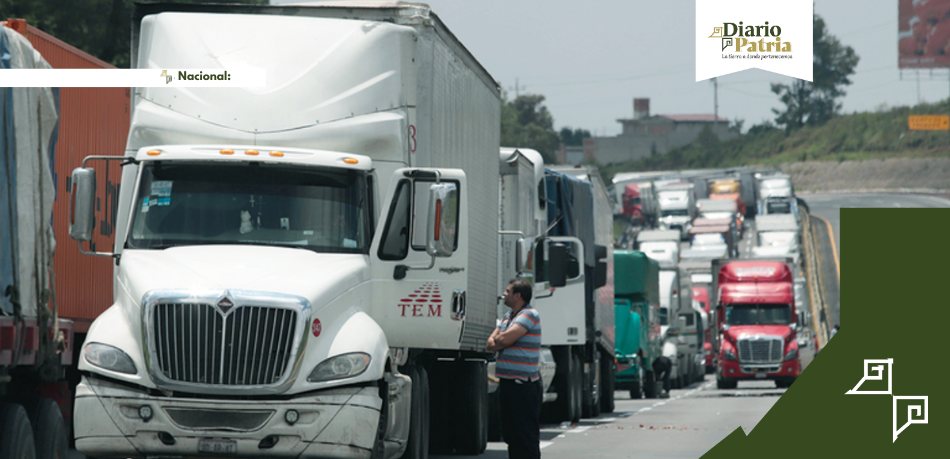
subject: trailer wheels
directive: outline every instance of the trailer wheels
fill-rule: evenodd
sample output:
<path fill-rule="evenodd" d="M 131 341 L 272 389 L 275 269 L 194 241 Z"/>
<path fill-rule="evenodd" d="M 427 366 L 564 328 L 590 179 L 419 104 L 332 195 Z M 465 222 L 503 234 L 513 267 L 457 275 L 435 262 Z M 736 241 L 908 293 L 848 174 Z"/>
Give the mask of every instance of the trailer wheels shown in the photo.
<path fill-rule="evenodd" d="M 63 417 L 57 404 L 51 399 L 38 398 L 26 407 L 28 411 L 28 416 L 31 421 L 35 445 L 36 459 L 65 459 L 68 454 L 68 444 L 67 431 Z"/>
<path fill-rule="evenodd" d="M 572 383 L 571 391 L 573 395 L 572 401 L 573 411 L 570 417 L 569 421 L 573 423 L 579 422 L 582 414 L 583 402 L 583 383 L 584 378 L 583 369 L 580 358 L 574 353 L 571 358 L 572 360 L 571 384 Z"/>
<path fill-rule="evenodd" d="M 33 434 L 27 413 L 23 407 L 17 404 L 7 403 L 0 403 L 0 457 L 7 459 L 36 459 Z"/>
<path fill-rule="evenodd" d="M 411 408 L 410 430 L 407 448 L 401 459 L 428 459 L 429 433 L 429 393 L 428 376 L 425 368 L 420 365 L 411 365 L 408 373 L 412 382 L 411 397 L 412 395 Z"/>
<path fill-rule="evenodd" d="M 600 394 L 600 408 L 603 413 L 612 413 L 615 408 L 614 396 L 615 386 L 615 376 L 614 359 L 606 355 L 602 355 L 600 360 L 601 364 L 601 382 L 602 382 Z"/>
<path fill-rule="evenodd" d="M 602 379 L 599 375 L 600 371 L 600 359 L 599 352 L 594 352 L 595 359 L 589 367 L 589 371 L 584 374 L 582 418 L 597 418 L 600 414 L 600 399 L 602 387 L 601 384 Z M 578 359 L 579 367 L 583 369 L 580 359 Z"/>

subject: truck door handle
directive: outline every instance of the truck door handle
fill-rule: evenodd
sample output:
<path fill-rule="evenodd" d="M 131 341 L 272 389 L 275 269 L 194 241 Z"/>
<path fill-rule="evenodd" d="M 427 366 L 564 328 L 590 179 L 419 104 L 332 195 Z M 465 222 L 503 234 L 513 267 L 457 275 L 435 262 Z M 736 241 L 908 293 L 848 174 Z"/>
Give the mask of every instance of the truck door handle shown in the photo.
<path fill-rule="evenodd" d="M 451 319 L 456 320 L 464 320 L 466 309 L 466 292 L 463 290 L 458 290 L 458 289 L 453 292 Z"/>

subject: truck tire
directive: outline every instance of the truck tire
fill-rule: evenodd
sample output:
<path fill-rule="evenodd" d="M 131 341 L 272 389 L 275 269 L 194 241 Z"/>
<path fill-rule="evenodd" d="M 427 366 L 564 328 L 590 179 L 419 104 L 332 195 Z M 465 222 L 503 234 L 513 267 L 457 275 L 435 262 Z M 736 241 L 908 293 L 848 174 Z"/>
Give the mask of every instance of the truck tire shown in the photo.
<path fill-rule="evenodd" d="M 10 403 L 0 403 L 0 458 L 9 459 L 36 459 L 33 433 L 26 410 L 21 405 Z"/>
<path fill-rule="evenodd" d="M 51 399 L 38 398 L 29 403 L 26 407 L 32 427 L 35 446 L 36 459 L 65 459 L 68 454 L 68 442 L 66 426 L 58 405 Z"/>
<path fill-rule="evenodd" d="M 503 439 L 501 424 L 500 401 L 500 393 L 498 389 L 493 393 L 488 394 L 488 413 L 487 440 L 491 442 L 501 442 Z"/>
<path fill-rule="evenodd" d="M 412 382 L 411 397 L 411 413 L 409 437 L 407 447 L 401 459 L 427 459 L 429 447 L 429 395 L 428 376 L 425 368 L 420 365 L 413 365 L 409 367 L 408 374 Z"/>
<path fill-rule="evenodd" d="M 573 412 L 569 420 L 572 423 L 578 423 L 581 417 L 583 406 L 583 389 L 584 377 L 582 364 L 579 356 L 575 354 L 572 354 L 572 373 L 571 375 L 573 399 L 572 398 Z"/>
<path fill-rule="evenodd" d="M 653 399 L 657 398 L 657 383 L 655 380 L 655 375 L 653 371 L 647 371 L 644 376 L 643 391 L 644 396 L 648 399 Z"/>
<path fill-rule="evenodd" d="M 485 361 L 462 361 L 455 363 L 457 369 L 454 373 L 457 383 L 456 387 L 460 388 L 460 396 L 456 398 L 452 417 L 454 426 L 453 432 L 455 453 L 465 455 L 479 455 L 487 448 L 487 429 L 488 415 L 487 408 L 487 367 Z"/>
<path fill-rule="evenodd" d="M 601 364 L 601 375 L 600 408 L 602 413 L 612 413 L 615 408 L 614 396 L 615 388 L 615 375 L 614 360 L 606 355 L 602 355 L 600 360 Z"/>
<path fill-rule="evenodd" d="M 542 405 L 541 418 L 546 422 L 555 423 L 572 422 L 579 417 L 579 400 L 575 400 L 580 396 L 575 388 L 575 373 L 579 373 L 579 369 L 575 370 L 571 349 L 567 347 L 557 347 L 552 350 L 554 354 L 556 366 L 556 372 L 552 384 L 557 397 L 554 402 Z M 578 390 L 581 383 L 577 382 L 577 386 Z"/>
<path fill-rule="evenodd" d="M 729 379 L 725 379 L 717 377 L 717 389 L 736 389 L 738 380 Z"/>
<path fill-rule="evenodd" d="M 371 459 L 385 459 L 385 440 L 388 427 L 389 407 L 389 388 L 384 379 L 379 382 L 380 388 L 380 396 L 382 401 L 373 448 L 371 452 Z M 60 457 L 65 458 L 65 456 Z"/>
<path fill-rule="evenodd" d="M 642 360 L 638 357 L 636 362 L 638 366 L 638 380 L 634 382 L 630 391 L 630 399 L 640 399 L 644 397 L 645 383 L 645 373 L 642 364 Z"/>
<path fill-rule="evenodd" d="M 596 359 L 588 367 L 589 371 L 584 376 L 582 415 L 583 418 L 597 418 L 600 414 L 600 399 L 599 399 L 601 387 L 599 375 L 600 365 L 599 353 L 595 353 Z M 583 368 L 582 362 L 580 367 Z"/>

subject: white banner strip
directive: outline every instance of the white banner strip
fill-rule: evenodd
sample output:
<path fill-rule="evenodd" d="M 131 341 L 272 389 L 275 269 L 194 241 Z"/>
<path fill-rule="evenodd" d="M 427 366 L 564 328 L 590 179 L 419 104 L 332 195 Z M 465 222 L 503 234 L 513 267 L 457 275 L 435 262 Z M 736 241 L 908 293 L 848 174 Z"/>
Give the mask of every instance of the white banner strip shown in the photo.
<path fill-rule="evenodd" d="M 1 69 L 0 74 L 0 87 L 250 87 L 266 87 L 266 69 L 75 69 Z"/>

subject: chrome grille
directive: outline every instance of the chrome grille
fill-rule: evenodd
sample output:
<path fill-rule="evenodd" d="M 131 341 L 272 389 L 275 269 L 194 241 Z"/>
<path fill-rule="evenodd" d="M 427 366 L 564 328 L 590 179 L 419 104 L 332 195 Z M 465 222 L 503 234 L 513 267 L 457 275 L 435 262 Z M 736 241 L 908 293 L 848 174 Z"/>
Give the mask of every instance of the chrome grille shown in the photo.
<path fill-rule="evenodd" d="M 256 306 L 237 306 L 226 315 L 210 304 L 190 303 L 157 303 L 152 309 L 152 321 L 155 356 L 159 371 L 169 380 L 187 383 L 234 386 L 270 385 L 278 382 L 284 374 L 291 360 L 297 312 L 287 308 Z"/>
<path fill-rule="evenodd" d="M 751 338 L 740 338 L 738 341 L 739 361 L 744 364 L 753 363 L 780 363 L 782 360 L 783 342 L 781 338 L 775 337 L 753 337 Z"/>

